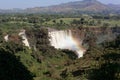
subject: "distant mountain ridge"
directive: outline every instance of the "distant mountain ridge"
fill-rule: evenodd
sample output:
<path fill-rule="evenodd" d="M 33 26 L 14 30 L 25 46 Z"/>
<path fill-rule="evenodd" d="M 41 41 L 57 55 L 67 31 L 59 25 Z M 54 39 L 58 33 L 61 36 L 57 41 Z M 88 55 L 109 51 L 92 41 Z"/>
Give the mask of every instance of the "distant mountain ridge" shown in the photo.
<path fill-rule="evenodd" d="M 52 13 L 77 13 L 88 12 L 95 13 L 102 12 L 100 13 L 105 12 L 109 12 L 107 13 L 115 12 L 120 13 L 120 5 L 110 4 L 107 5 L 100 2 L 96 0 L 85 0 L 81 1 L 77 1 L 65 3 L 57 5 L 50 6 L 46 7 L 41 7 L 29 8 L 22 10 L 18 10 L 20 9 L 14 10 L 15 9 L 11 10 L 0 10 L 0 12 L 11 12 L 26 13 L 49 13 L 47 14 Z"/>
<path fill-rule="evenodd" d="M 51 12 L 58 13 L 63 12 L 64 13 L 71 12 L 72 13 L 82 11 L 96 11 L 97 12 L 102 11 L 108 9 L 108 6 L 105 5 L 101 3 L 96 0 L 85 0 L 81 1 L 77 1 L 73 2 L 65 3 L 59 5 L 55 5 L 41 8 L 42 7 L 35 8 L 31 8 L 27 9 L 27 11 L 42 12 Z"/>
<path fill-rule="evenodd" d="M 115 10 L 120 10 L 120 4 L 114 5 L 116 4 L 108 4 L 109 7 Z"/>

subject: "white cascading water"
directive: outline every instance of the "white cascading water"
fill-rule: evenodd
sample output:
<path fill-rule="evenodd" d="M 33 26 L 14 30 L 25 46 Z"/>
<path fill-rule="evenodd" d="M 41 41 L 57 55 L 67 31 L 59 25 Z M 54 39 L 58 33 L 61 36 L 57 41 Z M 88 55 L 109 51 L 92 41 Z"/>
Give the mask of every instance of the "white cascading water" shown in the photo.
<path fill-rule="evenodd" d="M 78 57 L 78 58 L 83 57 L 83 55 L 85 51 L 81 46 L 80 44 L 83 42 L 78 42 L 77 39 L 74 38 L 72 34 L 72 31 L 71 30 L 67 30 L 65 31 L 53 31 L 49 32 L 50 40 L 49 38 L 51 45 L 52 46 L 53 46 L 58 49 L 68 49 L 76 52 Z"/>
<path fill-rule="evenodd" d="M 28 47 L 30 50 L 30 46 L 27 38 L 25 32 L 25 30 L 21 30 L 21 33 L 20 31 L 19 36 L 23 37 L 22 38 L 22 41 L 24 45 Z"/>
<path fill-rule="evenodd" d="M 4 39 L 7 43 L 9 39 L 8 40 L 9 35 L 5 35 L 7 36 L 4 36 Z"/>

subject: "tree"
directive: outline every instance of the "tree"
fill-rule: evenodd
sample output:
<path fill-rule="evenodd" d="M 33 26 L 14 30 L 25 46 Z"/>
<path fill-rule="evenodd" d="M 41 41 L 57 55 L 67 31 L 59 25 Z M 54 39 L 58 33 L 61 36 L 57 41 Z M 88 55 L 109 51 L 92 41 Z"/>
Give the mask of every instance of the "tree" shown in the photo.
<path fill-rule="evenodd" d="M 60 20 L 60 24 L 63 24 L 63 20 Z"/>
<path fill-rule="evenodd" d="M 56 24 L 56 20 L 53 20 L 53 23 Z"/>
<path fill-rule="evenodd" d="M 105 48 L 102 55 L 98 58 L 99 64 L 99 66 L 97 67 L 91 68 L 93 69 L 88 70 L 89 75 L 88 79 L 91 80 L 120 80 L 120 63 L 119 62 L 120 58 L 119 60 L 120 55 L 119 51 L 120 53 L 120 47 L 117 45 L 120 45 L 119 41 L 118 40 L 120 40 L 119 38 L 116 38 L 116 39 L 118 43 L 116 43 L 114 44 L 114 41 L 112 41 L 108 44 L 110 45 L 104 46 L 103 47 Z M 110 44 L 112 43 L 115 45 L 112 45 Z"/>
<path fill-rule="evenodd" d="M 85 22 L 85 19 L 83 18 L 80 19 L 80 23 L 82 26 Z"/>
<path fill-rule="evenodd" d="M 18 58 L 8 51 L 4 50 L 5 49 L 0 48 L 0 80 L 33 80 L 33 76 L 29 70 L 28 72 L 28 69 L 20 62 Z"/>

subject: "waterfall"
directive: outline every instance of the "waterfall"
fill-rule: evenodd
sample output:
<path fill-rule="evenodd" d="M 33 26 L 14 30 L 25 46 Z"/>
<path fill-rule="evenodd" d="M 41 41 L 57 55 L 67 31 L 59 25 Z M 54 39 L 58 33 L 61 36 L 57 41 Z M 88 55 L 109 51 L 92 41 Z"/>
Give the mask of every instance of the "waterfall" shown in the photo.
<path fill-rule="evenodd" d="M 7 43 L 9 39 L 8 40 L 9 35 L 5 35 L 7 36 L 4 36 L 4 39 Z"/>
<path fill-rule="evenodd" d="M 20 31 L 19 36 L 23 37 L 22 38 L 22 41 L 25 46 L 29 47 L 30 50 L 30 46 L 27 38 L 25 32 L 25 30 L 21 30 L 21 33 Z"/>
<path fill-rule="evenodd" d="M 78 57 L 78 58 L 83 57 L 83 55 L 85 51 L 81 46 L 82 42 L 83 41 L 80 41 L 72 35 L 72 31 L 70 30 L 66 30 L 64 31 L 53 31 L 49 32 L 50 39 L 49 39 L 51 46 L 53 46 L 57 49 L 68 49 L 76 52 L 76 53 Z"/>

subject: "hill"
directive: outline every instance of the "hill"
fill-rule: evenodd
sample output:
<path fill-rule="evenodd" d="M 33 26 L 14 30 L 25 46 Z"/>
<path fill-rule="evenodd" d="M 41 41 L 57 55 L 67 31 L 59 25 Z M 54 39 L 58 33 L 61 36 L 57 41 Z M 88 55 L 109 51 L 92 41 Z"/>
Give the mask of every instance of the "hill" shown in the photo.
<path fill-rule="evenodd" d="M 10 12 L 15 13 L 13 12 L 20 13 L 49 13 L 47 14 L 54 13 L 104 13 L 102 12 L 107 13 L 118 13 L 116 14 L 120 13 L 120 5 L 110 4 L 106 5 L 108 4 L 104 4 L 96 0 L 85 0 L 81 1 L 77 1 L 65 3 L 57 5 L 48 6 L 46 7 L 40 7 L 28 8 L 23 10 L 19 9 L 15 10 L 17 9 L 7 10 L 0 10 L 0 12 L 5 13 L 12 13 Z"/>
<path fill-rule="evenodd" d="M 85 11 L 86 12 L 90 11 L 89 12 L 93 11 L 91 12 L 95 11 L 93 12 L 101 12 L 105 10 L 109 10 L 109 7 L 108 6 L 103 4 L 96 0 L 85 0 L 81 1 L 78 1 L 66 3 L 61 4 L 57 5 L 50 6 L 46 7 L 41 7 L 29 8 L 24 11 L 31 12 L 37 12 L 44 13 L 48 12 L 51 13 L 49 12 L 54 13 L 71 13 L 84 12 Z"/>

